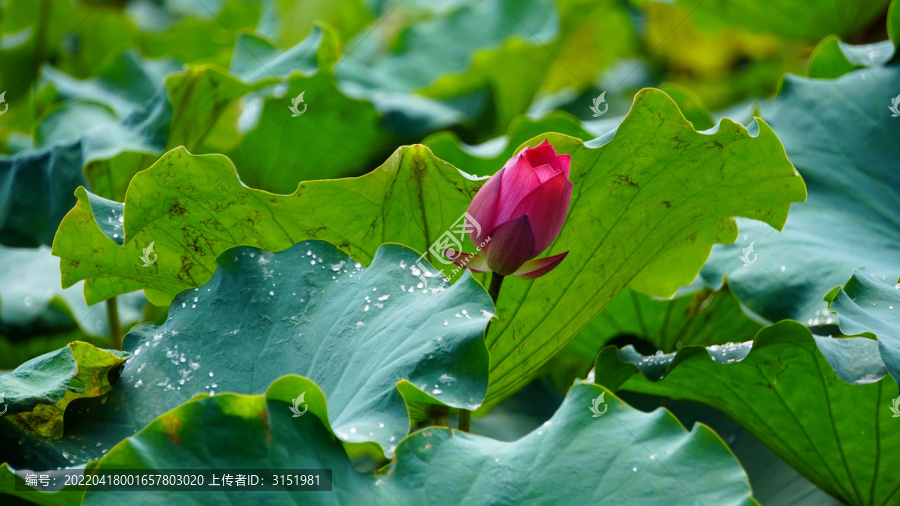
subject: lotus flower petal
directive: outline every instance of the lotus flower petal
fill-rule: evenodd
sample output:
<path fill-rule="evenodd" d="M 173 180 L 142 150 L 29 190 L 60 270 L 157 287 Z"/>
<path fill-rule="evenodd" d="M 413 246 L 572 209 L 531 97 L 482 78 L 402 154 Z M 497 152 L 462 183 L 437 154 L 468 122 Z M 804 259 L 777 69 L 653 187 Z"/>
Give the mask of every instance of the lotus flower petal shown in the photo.
<path fill-rule="evenodd" d="M 496 221 L 496 210 L 501 187 L 501 183 L 505 169 L 502 169 L 492 176 L 488 181 L 476 194 L 469 206 L 467 212 L 478 224 L 480 228 L 480 234 L 476 234 L 474 229 L 469 232 L 469 236 L 473 243 L 477 245 L 481 243 L 487 236 L 488 232 L 494 228 Z"/>
<path fill-rule="evenodd" d="M 561 263 L 563 259 L 567 256 L 568 251 L 552 256 L 528 261 L 511 275 L 524 279 L 534 279 L 548 273 Z"/>
<path fill-rule="evenodd" d="M 506 164 L 502 175 L 499 199 L 496 206 L 495 226 L 520 216 L 512 214 L 522 197 L 541 185 L 540 179 L 532 167 L 524 157 L 519 155 Z"/>
<path fill-rule="evenodd" d="M 489 234 L 490 240 L 485 247 L 484 254 L 491 271 L 505 276 L 513 273 L 526 262 L 535 256 L 534 236 L 527 216 L 520 216 L 519 218 L 509 221 L 498 226 Z"/>
<path fill-rule="evenodd" d="M 561 171 L 535 189 L 521 200 L 512 215 L 528 215 L 535 239 L 535 254 L 539 254 L 552 244 L 564 224 L 568 210 L 573 188 L 572 184 Z"/>
<path fill-rule="evenodd" d="M 534 168 L 543 165 L 549 165 L 556 172 L 563 172 L 567 179 L 569 176 L 571 160 L 569 155 L 557 155 L 554 148 L 546 140 L 535 148 L 523 150 L 522 154 Z"/>

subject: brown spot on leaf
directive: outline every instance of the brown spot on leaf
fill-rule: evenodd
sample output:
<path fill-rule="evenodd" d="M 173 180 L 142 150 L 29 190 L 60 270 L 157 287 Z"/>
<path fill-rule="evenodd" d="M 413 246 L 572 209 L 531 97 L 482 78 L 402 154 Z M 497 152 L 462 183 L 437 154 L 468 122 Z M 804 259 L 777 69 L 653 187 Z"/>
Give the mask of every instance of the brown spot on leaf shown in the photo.
<path fill-rule="evenodd" d="M 179 431 L 183 423 L 175 416 L 171 415 L 163 417 L 164 431 L 174 445 L 180 445 Z"/>

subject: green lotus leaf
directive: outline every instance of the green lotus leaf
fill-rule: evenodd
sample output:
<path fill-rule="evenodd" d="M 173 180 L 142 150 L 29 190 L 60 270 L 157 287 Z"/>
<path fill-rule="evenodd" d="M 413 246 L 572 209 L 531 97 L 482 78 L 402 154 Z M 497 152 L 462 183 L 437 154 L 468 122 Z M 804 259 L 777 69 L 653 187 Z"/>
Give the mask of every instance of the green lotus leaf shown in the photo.
<path fill-rule="evenodd" d="M 23 364 L 8 374 L 0 376 L 0 395 L 5 413 L 3 419 L 27 433 L 42 438 L 61 438 L 63 431 L 64 416 L 67 406 L 74 400 L 87 397 L 99 397 L 108 393 L 112 388 L 109 377 L 111 371 L 121 366 L 131 354 L 119 351 L 99 349 L 90 344 L 76 341 L 61 349 L 35 358 Z"/>
<path fill-rule="evenodd" d="M 333 34 L 317 26 L 306 39 L 284 52 L 278 50 L 267 41 L 254 35 L 242 34 L 236 37 L 234 54 L 228 71 L 211 64 L 188 66 L 186 71 L 166 76 L 165 86 L 174 111 L 168 147 L 185 146 L 191 150 L 198 149 L 214 127 L 224 111 L 242 96 L 279 82 L 294 73 L 312 74 L 323 69 L 327 71 L 333 62 L 336 43 Z"/>
<path fill-rule="evenodd" d="M 214 277 L 205 285 L 182 292 L 173 302 L 166 322 L 158 327 L 149 324 L 133 328 L 122 345 L 135 355 L 126 363 L 112 396 L 103 405 L 90 407 L 54 451 L 67 451 L 76 462 L 98 458 L 101 446 L 107 448 L 138 431 L 162 413 L 198 394 L 230 392 L 258 394 L 284 373 L 302 374 L 320 384 L 328 401 L 329 418 L 339 438 L 350 443 L 378 444 L 382 453 L 389 456 L 398 442 L 407 435 L 411 423 L 398 381 L 405 380 L 405 389 L 418 389 L 435 404 L 468 409 L 477 409 L 487 389 L 488 357 L 483 340 L 484 329 L 494 310 L 486 291 L 468 273 L 452 286 L 423 288 L 417 253 L 403 246 L 388 244 L 381 247 L 367 269 L 325 241 L 304 241 L 276 254 L 249 247 L 232 248 L 219 257 Z M 39 450 L 30 439 L 25 452 Z"/>
<path fill-rule="evenodd" d="M 241 181 L 249 187 L 277 193 L 288 193 L 296 189 L 299 182 L 361 175 L 378 164 L 397 146 L 396 136 L 385 129 L 382 116 L 371 103 L 351 98 L 339 89 L 333 79 L 325 71 L 310 75 L 295 75 L 283 81 L 286 93 L 284 97 L 267 97 L 260 99 L 261 112 L 254 128 L 247 133 L 240 144 L 226 153 L 236 163 Z M 303 100 L 296 106 L 301 115 L 295 117 L 290 108 L 298 96 Z"/>
<path fill-rule="evenodd" d="M 110 202 L 78 189 L 78 203 L 60 226 L 53 253 L 64 258 L 61 264 L 64 287 L 86 278 L 84 293 L 89 304 L 142 288 L 150 301 L 159 306 L 167 306 L 177 292 L 203 284 L 211 278 L 217 255 L 230 247 L 247 244 L 275 252 L 308 238 L 319 238 L 337 244 L 359 261 L 368 263 L 382 242 L 399 242 L 423 251 L 464 213 L 479 184 L 461 177 L 453 167 L 437 159 L 423 146 L 402 147 L 379 168 L 362 178 L 302 183 L 292 195 L 276 195 L 242 186 L 229 159 L 220 155 L 192 156 L 182 149 L 173 150 L 133 179 L 124 205 Z M 143 251 L 153 242 L 157 261 L 144 268 Z M 126 206 L 123 223 L 118 220 Z M 98 223 L 115 228 L 101 229 Z"/>
<path fill-rule="evenodd" d="M 900 384 L 900 282 L 887 282 L 867 273 L 863 268 L 854 272 L 853 276 L 837 291 L 828 295 L 829 309 L 837 314 L 841 330 L 848 335 L 865 335 L 869 337 L 877 338 L 880 355 L 888 371 L 896 381 Z"/>
<path fill-rule="evenodd" d="M 702 288 L 694 292 L 678 296 L 671 300 L 655 298 L 627 289 L 619 293 L 600 315 L 566 346 L 565 352 L 592 363 L 598 351 L 613 339 L 628 336 L 639 339 L 644 346 L 637 345 L 642 352 L 651 354 L 658 350 L 668 353 L 673 352 L 684 346 L 704 346 L 751 340 L 763 326 L 743 313 L 738 302 L 728 290 L 714 291 L 708 288 Z"/>
<path fill-rule="evenodd" d="M 900 479 L 890 471 L 900 464 L 900 456 L 889 450 L 900 444 L 900 432 L 885 429 L 892 425 L 891 400 L 898 395 L 897 384 L 888 379 L 875 342 L 866 338 L 830 338 L 813 336 L 807 328 L 797 322 L 785 321 L 762 329 L 753 342 L 709 347 L 685 347 L 675 354 L 659 356 L 642 356 L 629 347 L 619 353 L 614 347 L 606 347 L 597 358 L 595 382 L 614 391 L 624 390 L 704 403 L 725 413 L 765 444 L 783 460 L 822 490 L 848 504 L 888 504 L 900 486 Z"/>
<path fill-rule="evenodd" d="M 840 45 L 840 39 L 833 35 L 822 40 L 816 48 L 810 58 L 807 71 L 808 77 L 815 78 L 833 78 L 838 77 L 854 70 L 858 67 L 849 61 L 841 50 Z"/>
<path fill-rule="evenodd" d="M 177 62 L 171 59 L 152 60 L 144 58 L 136 50 L 128 50 L 107 59 L 90 79 L 79 79 L 46 64 L 41 70 L 41 80 L 52 87 L 57 99 L 65 100 L 75 99 L 96 101 L 107 105 L 114 110 L 117 116 L 126 117 L 133 113 L 157 93 L 166 74 L 179 70 Z"/>
<path fill-rule="evenodd" d="M 821 297 L 846 281 L 856 267 L 865 267 L 868 273 L 888 279 L 900 278 L 900 227 L 895 210 L 900 194 L 900 173 L 896 169 L 900 132 L 889 108 L 898 91 L 892 85 L 900 82 L 900 59 L 896 58 L 889 64 L 855 70 L 835 79 L 811 79 L 793 76 L 786 76 L 775 106 L 765 117 L 784 144 L 787 155 L 804 178 L 809 189 L 809 200 L 794 207 L 781 235 L 749 220 L 739 220 L 740 240 L 733 245 L 715 247 L 701 275 L 714 287 L 727 276 L 729 285 L 743 305 L 766 320 L 775 321 L 788 318 L 812 324 L 828 312 Z M 743 253 L 751 245 L 754 253 Z"/>
<path fill-rule="evenodd" d="M 74 198 L 70 196 L 73 188 L 87 184 L 81 169 L 83 159 L 80 141 L 47 148 L 26 151 L 12 156 L 0 156 L 0 244 L 16 247 L 34 247 L 51 244 L 57 227 L 74 202 Z M 18 191 L 19 188 L 46 188 L 48 191 Z M 34 170 L 38 166 L 43 170 Z"/>
<path fill-rule="evenodd" d="M 368 504 L 457 504 L 475 496 L 485 504 L 556 503 L 588 503 L 599 497 L 636 504 L 656 504 L 662 499 L 673 504 L 754 504 L 745 473 L 721 440 L 703 424 L 687 432 L 668 411 L 641 413 L 608 394 L 604 400 L 605 416 L 593 417 L 589 409 L 595 398 L 607 392 L 589 383 L 575 386 L 554 416 L 543 426 L 514 442 L 503 442 L 437 427 L 420 430 L 399 443 L 393 462 L 375 475 L 355 472 L 340 445 L 335 442 L 323 408 L 295 418 L 291 408 L 298 391 L 318 400 L 323 395 L 316 384 L 306 378 L 288 376 L 273 383 L 263 395 L 245 396 L 226 394 L 193 400 L 160 416 L 137 434 L 115 447 L 92 469 L 155 468 L 187 468 L 332 469 L 332 491 L 304 494 L 304 501 L 314 505 L 364 501 Z M 203 502 L 203 492 L 132 492 L 127 497 L 145 504 Z M 123 496 L 111 492 L 86 491 L 84 504 L 112 504 Z M 297 492 L 253 492 L 253 499 L 275 503 L 292 502 Z M 558 480 L 569 480 L 582 486 L 560 489 Z M 22 497 L 35 497 L 32 492 L 8 490 Z M 237 500 L 229 492 L 221 497 Z M 455 486 L 446 487 L 448 477 Z"/>

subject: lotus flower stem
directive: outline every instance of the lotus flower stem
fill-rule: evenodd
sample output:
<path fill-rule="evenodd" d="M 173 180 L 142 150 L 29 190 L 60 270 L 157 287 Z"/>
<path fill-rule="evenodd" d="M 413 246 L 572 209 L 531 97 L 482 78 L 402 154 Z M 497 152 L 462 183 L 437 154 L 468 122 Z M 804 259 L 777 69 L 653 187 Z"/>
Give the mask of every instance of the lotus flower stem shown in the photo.
<path fill-rule="evenodd" d="M 504 276 L 497 273 L 493 273 L 491 279 L 488 292 L 494 304 L 495 310 L 496 311 L 499 294 L 504 278 Z M 471 410 L 461 409 L 459 415 L 459 430 L 466 432 L 470 432 L 471 422 Z M 489 321 L 485 329 L 485 338 L 488 334 L 490 326 L 490 322 Z"/>
<path fill-rule="evenodd" d="M 112 342 L 112 348 L 118 350 L 122 350 L 122 338 L 118 312 L 117 305 L 117 298 L 113 297 L 106 300 L 106 305 L 109 329 Z"/>
<path fill-rule="evenodd" d="M 499 293 L 505 276 L 501 275 L 497 273 L 493 273 L 491 279 L 488 292 L 494 305 L 496 310 Z M 487 330 L 489 329 L 490 321 L 486 329 L 485 335 L 487 335 Z"/>

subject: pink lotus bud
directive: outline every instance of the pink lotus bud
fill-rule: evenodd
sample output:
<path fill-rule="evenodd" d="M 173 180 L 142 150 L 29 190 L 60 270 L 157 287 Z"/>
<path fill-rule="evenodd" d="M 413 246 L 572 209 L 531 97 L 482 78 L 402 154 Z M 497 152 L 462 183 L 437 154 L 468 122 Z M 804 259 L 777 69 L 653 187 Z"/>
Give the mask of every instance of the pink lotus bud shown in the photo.
<path fill-rule="evenodd" d="M 468 209 L 469 216 L 474 223 L 469 228 L 469 237 L 481 251 L 475 257 L 447 249 L 444 254 L 458 265 L 476 272 L 493 272 L 504 276 L 512 275 L 529 280 L 544 275 L 558 265 L 568 252 L 540 259 L 532 260 L 551 245 L 563 226 L 570 202 L 573 186 L 569 179 L 570 155 L 557 155 L 554 148 L 546 140 L 535 148 L 527 148 L 509 160 L 476 194 Z"/>

